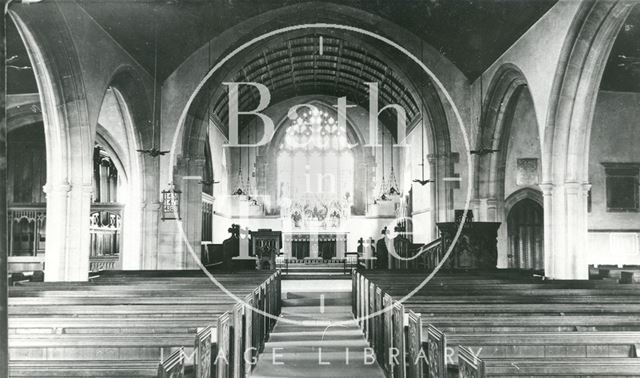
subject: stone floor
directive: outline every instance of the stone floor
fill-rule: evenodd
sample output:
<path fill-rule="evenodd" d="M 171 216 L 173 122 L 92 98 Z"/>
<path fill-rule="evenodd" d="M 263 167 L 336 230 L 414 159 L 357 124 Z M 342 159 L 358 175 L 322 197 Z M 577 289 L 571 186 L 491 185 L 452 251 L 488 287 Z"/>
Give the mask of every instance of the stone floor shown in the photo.
<path fill-rule="evenodd" d="M 383 371 L 379 366 L 361 330 L 356 323 L 351 312 L 350 300 L 351 292 L 351 280 L 305 280 L 303 281 L 283 281 L 282 292 L 283 304 L 281 318 L 276 324 L 251 376 L 258 377 L 384 377 Z"/>

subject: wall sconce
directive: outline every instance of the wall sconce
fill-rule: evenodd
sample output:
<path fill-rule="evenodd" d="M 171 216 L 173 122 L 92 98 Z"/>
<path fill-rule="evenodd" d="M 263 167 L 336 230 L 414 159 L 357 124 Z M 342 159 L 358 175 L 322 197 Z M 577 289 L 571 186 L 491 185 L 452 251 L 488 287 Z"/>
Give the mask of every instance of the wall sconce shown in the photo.
<path fill-rule="evenodd" d="M 180 220 L 180 202 L 181 192 L 180 190 L 176 190 L 173 183 L 168 184 L 168 189 L 162 191 L 162 220 Z"/>

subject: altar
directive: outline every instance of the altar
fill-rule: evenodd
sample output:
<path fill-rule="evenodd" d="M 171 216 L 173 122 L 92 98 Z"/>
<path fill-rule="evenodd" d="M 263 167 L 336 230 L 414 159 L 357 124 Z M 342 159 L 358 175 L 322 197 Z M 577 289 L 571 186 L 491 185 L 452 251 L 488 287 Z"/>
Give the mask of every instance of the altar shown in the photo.
<path fill-rule="evenodd" d="M 298 259 L 309 258 L 321 258 L 325 259 L 338 258 L 345 258 L 347 247 L 347 232 L 328 232 L 283 232 L 283 252 L 286 258 L 294 258 Z"/>

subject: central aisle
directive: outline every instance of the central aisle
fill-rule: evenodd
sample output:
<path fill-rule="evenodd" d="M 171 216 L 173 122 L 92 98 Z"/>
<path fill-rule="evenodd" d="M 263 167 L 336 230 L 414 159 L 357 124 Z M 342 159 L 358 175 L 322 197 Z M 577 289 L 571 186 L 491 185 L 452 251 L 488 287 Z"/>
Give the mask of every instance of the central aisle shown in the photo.
<path fill-rule="evenodd" d="M 281 318 L 303 322 L 306 324 L 293 324 L 278 320 L 253 371 L 251 377 L 378 377 L 383 378 L 384 374 L 376 361 L 362 332 L 356 323 L 351 312 L 350 300 L 351 292 L 351 281 L 343 280 L 291 280 L 282 282 L 282 307 Z M 314 322 L 329 320 L 339 322 L 353 321 L 351 324 L 338 326 L 313 325 Z"/>

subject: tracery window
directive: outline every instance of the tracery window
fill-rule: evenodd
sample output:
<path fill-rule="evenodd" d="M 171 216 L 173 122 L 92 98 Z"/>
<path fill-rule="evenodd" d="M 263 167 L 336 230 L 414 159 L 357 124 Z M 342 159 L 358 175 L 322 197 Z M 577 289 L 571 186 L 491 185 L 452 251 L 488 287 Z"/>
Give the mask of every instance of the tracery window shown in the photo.
<path fill-rule="evenodd" d="M 339 126 L 337 120 L 329 112 L 319 109 L 300 112 L 295 120 L 290 121 L 280 144 L 277 163 L 278 171 L 278 202 L 282 210 L 290 216 L 294 224 L 298 226 L 304 219 L 312 221 L 324 228 L 338 227 L 342 219 L 349 215 L 354 189 L 354 158 L 345 127 Z"/>

